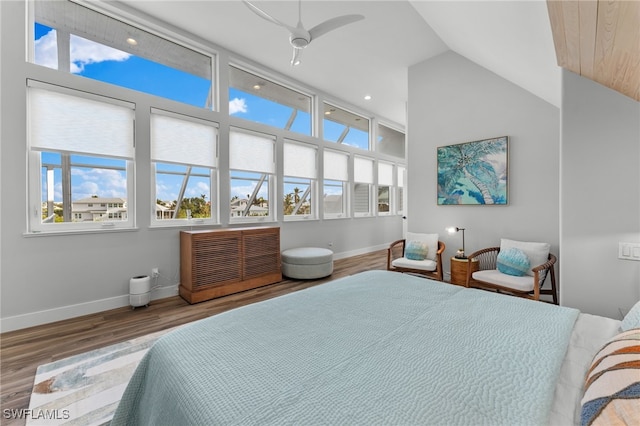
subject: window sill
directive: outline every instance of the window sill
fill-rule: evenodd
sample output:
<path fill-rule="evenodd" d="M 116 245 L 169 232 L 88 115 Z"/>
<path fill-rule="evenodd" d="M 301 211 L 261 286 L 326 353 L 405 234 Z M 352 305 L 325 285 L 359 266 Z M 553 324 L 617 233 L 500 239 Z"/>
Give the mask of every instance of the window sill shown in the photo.
<path fill-rule="evenodd" d="M 137 232 L 140 228 L 135 227 L 131 228 L 123 228 L 101 229 L 89 229 L 75 230 L 53 231 L 40 231 L 26 232 L 22 234 L 24 238 L 44 237 L 67 236 L 72 235 L 95 234 L 104 234 L 124 232 Z"/>

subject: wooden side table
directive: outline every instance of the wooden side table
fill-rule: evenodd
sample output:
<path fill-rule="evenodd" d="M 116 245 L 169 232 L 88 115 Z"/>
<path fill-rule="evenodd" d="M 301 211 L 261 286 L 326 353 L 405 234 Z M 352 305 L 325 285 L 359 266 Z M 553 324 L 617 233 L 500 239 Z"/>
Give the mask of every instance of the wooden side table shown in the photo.
<path fill-rule="evenodd" d="M 450 263 L 450 268 L 451 274 L 450 283 L 463 286 L 466 284 L 468 269 L 467 269 L 469 264 L 468 259 L 459 259 L 451 256 Z M 470 265 L 471 265 L 472 272 L 479 271 L 479 262 L 477 259 L 473 259 Z"/>

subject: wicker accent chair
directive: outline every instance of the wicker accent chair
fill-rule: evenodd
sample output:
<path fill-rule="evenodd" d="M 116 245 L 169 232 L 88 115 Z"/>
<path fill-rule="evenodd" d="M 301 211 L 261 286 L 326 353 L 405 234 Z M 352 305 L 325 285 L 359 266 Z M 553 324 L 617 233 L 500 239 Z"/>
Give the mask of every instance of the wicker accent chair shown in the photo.
<path fill-rule="evenodd" d="M 495 290 L 499 293 L 503 293 L 539 301 L 540 295 L 552 295 L 553 304 L 558 304 L 557 295 L 557 285 L 555 276 L 554 265 L 557 261 L 556 255 L 549 253 L 546 263 L 538 265 L 531 265 L 531 275 L 515 276 L 504 274 L 497 269 L 497 259 L 502 247 L 490 247 L 476 251 L 468 256 L 469 262 L 473 259 L 478 260 L 478 271 L 473 271 L 469 264 L 466 287 L 471 287 Z M 550 278 L 550 289 L 541 289 L 548 275 Z"/>
<path fill-rule="evenodd" d="M 444 242 L 438 240 L 438 234 L 424 234 L 408 233 L 405 239 L 398 240 L 391 243 L 387 251 L 387 270 L 404 273 L 410 273 L 423 275 L 428 278 L 440 281 L 443 281 L 442 254 L 446 248 Z M 425 239 L 431 236 L 432 246 L 429 250 L 431 254 L 427 253 L 427 258 L 423 260 L 413 260 L 405 258 L 405 251 L 408 241 Z"/>

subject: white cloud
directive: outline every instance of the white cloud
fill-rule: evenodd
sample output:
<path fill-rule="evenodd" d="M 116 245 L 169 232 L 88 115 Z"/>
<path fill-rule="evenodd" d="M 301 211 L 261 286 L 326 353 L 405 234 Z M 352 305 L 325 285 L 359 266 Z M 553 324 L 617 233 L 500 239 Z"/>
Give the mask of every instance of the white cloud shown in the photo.
<path fill-rule="evenodd" d="M 107 61 L 125 61 L 131 56 L 130 54 L 77 36 L 71 35 L 70 40 L 70 49 L 71 73 L 81 73 L 84 69 L 85 65 Z M 34 42 L 34 49 L 35 63 L 41 65 L 51 68 L 58 69 L 58 51 L 56 30 L 52 30 Z"/>
<path fill-rule="evenodd" d="M 72 168 L 72 176 L 73 199 L 80 199 L 90 197 L 97 194 L 100 197 L 127 198 L 126 187 L 126 178 L 124 173 L 116 170 L 102 169 L 97 168 L 91 169 L 86 169 Z"/>
<path fill-rule="evenodd" d="M 126 61 L 131 55 L 128 53 L 103 45 L 77 36 L 71 35 L 70 41 L 71 71 L 73 73 L 79 73 L 83 71 L 85 65 L 107 61 Z"/>
<path fill-rule="evenodd" d="M 57 53 L 56 30 L 51 30 L 45 35 L 34 42 L 35 53 L 34 51 L 35 59 L 35 63 L 41 65 L 51 68 L 58 69 Z"/>
<path fill-rule="evenodd" d="M 237 98 L 232 99 L 234 100 L 229 101 L 229 113 L 231 114 L 242 113 L 246 113 L 248 110 L 247 104 L 245 99 Z"/>

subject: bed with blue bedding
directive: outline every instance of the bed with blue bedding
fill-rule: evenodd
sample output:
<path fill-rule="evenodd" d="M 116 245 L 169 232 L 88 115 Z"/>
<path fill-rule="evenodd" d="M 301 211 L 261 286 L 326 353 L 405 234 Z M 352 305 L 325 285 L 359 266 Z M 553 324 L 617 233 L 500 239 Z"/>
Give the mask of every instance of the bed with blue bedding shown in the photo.
<path fill-rule="evenodd" d="M 140 363 L 125 392 L 113 420 L 112 425 L 235 425 L 239 424 L 354 425 L 392 424 L 397 425 L 540 425 L 552 423 L 551 416 L 566 415 L 573 419 L 574 406 L 567 407 L 564 414 L 556 414 L 558 383 L 579 314 L 577 310 L 476 290 L 393 272 L 369 271 L 233 310 L 182 327 L 158 340 Z"/>

